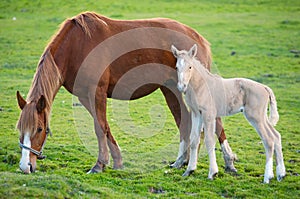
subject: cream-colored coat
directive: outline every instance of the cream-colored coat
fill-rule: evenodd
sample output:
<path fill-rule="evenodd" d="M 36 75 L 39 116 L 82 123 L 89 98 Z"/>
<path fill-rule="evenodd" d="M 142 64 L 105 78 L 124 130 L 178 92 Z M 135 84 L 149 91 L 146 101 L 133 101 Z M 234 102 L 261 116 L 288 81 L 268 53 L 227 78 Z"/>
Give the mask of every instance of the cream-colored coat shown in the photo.
<path fill-rule="evenodd" d="M 285 175 L 285 168 L 283 158 L 281 143 L 281 136 L 274 127 L 279 119 L 276 100 L 273 92 L 269 87 L 249 79 L 241 78 L 224 79 L 217 75 L 211 74 L 195 57 L 197 50 L 197 46 L 195 45 L 188 51 L 179 51 L 172 45 L 172 51 L 177 60 L 176 67 L 178 75 L 178 82 L 177 86 L 179 90 L 185 94 L 186 104 L 190 108 L 192 117 L 192 128 L 190 136 L 190 159 L 187 170 L 183 175 L 187 176 L 196 169 L 197 159 L 197 151 L 200 141 L 200 132 L 204 128 L 205 136 L 205 143 L 208 151 L 210 162 L 210 168 L 208 178 L 212 180 L 218 171 L 215 154 L 215 142 L 214 138 L 215 124 L 215 118 L 235 114 L 242 111 L 249 122 L 256 130 L 263 141 L 266 152 L 266 162 L 264 178 L 264 183 L 269 183 L 269 180 L 274 177 L 272 166 L 273 162 L 272 156 L 275 150 L 277 169 L 277 178 L 279 182 Z M 270 101 L 270 116 L 268 120 L 267 116 L 267 109 Z"/>

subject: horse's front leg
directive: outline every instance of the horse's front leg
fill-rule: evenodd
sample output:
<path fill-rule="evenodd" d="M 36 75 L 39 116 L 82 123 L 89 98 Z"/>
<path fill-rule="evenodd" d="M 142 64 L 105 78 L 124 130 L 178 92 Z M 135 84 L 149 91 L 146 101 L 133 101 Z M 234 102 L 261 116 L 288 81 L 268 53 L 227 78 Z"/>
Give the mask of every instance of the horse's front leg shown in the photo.
<path fill-rule="evenodd" d="M 198 150 L 200 142 L 200 135 L 202 127 L 202 119 L 199 111 L 195 112 L 193 110 L 191 114 L 192 120 L 192 127 L 190 135 L 190 157 L 189 161 L 188 166 L 183 176 L 188 176 L 195 170 L 197 166 L 198 154 Z"/>
<path fill-rule="evenodd" d="M 216 160 L 215 147 L 215 140 L 214 136 L 215 128 L 215 117 L 211 115 L 205 114 L 203 116 L 204 129 L 205 137 L 206 150 L 207 148 L 209 159 L 209 170 L 208 179 L 212 179 L 211 180 L 216 176 L 218 172 L 218 168 Z"/>
<path fill-rule="evenodd" d="M 114 162 L 114 168 L 117 169 L 122 168 L 122 159 L 120 150 L 118 145 L 111 133 L 110 130 L 109 126 L 105 118 L 107 133 L 107 139 L 105 138 L 110 149 Z M 79 97 L 79 100 L 86 109 L 88 110 L 92 117 L 97 118 L 99 118 L 97 116 L 95 107 L 91 107 L 91 100 L 87 97 Z M 98 140 L 98 145 L 102 146 L 102 143 L 99 144 L 99 139 L 104 140 L 102 138 L 98 138 L 98 135 L 102 135 L 104 133 L 102 129 L 98 124 L 99 124 L 98 119 L 96 121 L 94 118 L 94 124 L 95 130 Z M 104 166 L 99 160 L 99 157 L 98 160 L 96 164 L 89 172 L 90 173 L 95 173 L 103 170 Z M 106 111 L 102 112 L 106 114 Z M 100 154 L 100 148 L 99 153 L 98 157 Z M 96 96 L 92 96 L 93 98 Z M 106 105 L 105 108 L 106 110 Z M 100 110 L 102 109 L 101 107 Z"/>
<path fill-rule="evenodd" d="M 190 114 L 187 109 L 183 101 L 182 95 L 178 90 L 176 86 L 177 84 L 174 80 L 169 80 L 167 84 L 168 85 L 162 86 L 160 88 L 166 100 L 168 106 L 175 120 L 176 124 L 180 131 L 180 140 L 179 149 L 176 161 L 170 165 L 170 167 L 175 168 L 180 168 L 188 162 L 189 147 L 190 125 Z"/>

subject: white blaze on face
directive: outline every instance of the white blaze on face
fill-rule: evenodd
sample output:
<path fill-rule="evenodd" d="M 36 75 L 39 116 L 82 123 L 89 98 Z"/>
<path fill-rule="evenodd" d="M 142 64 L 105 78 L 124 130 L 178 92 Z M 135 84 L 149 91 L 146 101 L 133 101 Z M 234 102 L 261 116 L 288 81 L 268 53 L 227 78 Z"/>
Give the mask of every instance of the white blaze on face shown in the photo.
<path fill-rule="evenodd" d="M 32 172 L 30 170 L 30 159 L 29 154 L 30 156 L 30 151 L 22 148 L 22 156 L 20 162 L 20 168 L 24 173 L 28 173 Z M 24 137 L 23 144 L 24 145 L 30 148 L 31 148 L 31 144 L 30 137 L 29 133 L 25 133 Z"/>
<path fill-rule="evenodd" d="M 182 69 L 183 68 L 185 63 L 184 59 L 181 58 L 181 60 L 179 57 L 177 65 L 178 78 L 178 82 L 177 86 L 180 92 L 181 90 L 181 93 L 184 89 L 184 75 Z"/>

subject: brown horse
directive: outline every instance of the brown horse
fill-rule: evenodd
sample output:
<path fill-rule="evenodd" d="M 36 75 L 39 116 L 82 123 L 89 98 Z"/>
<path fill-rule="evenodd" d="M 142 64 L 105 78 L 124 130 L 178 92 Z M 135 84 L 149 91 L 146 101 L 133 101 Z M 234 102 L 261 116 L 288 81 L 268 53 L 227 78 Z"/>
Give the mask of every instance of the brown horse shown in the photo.
<path fill-rule="evenodd" d="M 176 60 L 168 48 L 172 43 L 181 48 L 187 48 L 197 42 L 199 49 L 198 59 L 209 69 L 211 64 L 211 55 L 209 43 L 195 31 L 185 25 L 169 19 L 127 20 L 113 20 L 95 13 L 86 12 L 65 21 L 58 32 L 47 46 L 40 60 L 29 92 L 25 101 L 17 91 L 18 104 L 22 110 L 18 123 L 18 128 L 20 132 L 20 145 L 22 149 L 22 155 L 20 163 L 21 170 L 25 173 L 35 172 L 36 166 L 36 158 L 43 158 L 41 152 L 49 131 L 49 117 L 52 103 L 60 87 L 64 86 L 69 92 L 78 97 L 83 106 L 87 109 L 94 119 L 94 126 L 98 141 L 99 154 L 97 162 L 90 172 L 100 172 L 109 163 L 109 147 L 114 163 L 114 169 L 122 168 L 122 159 L 119 147 L 110 130 L 106 117 L 106 106 L 107 98 L 130 100 L 140 98 L 149 94 L 159 88 L 162 92 L 180 130 L 180 147 L 177 159 L 172 166 L 178 168 L 187 162 L 187 152 L 189 141 L 190 116 L 180 93 L 176 88 L 177 77 L 175 69 Z M 233 164 L 234 156 L 227 141 L 220 118 L 216 124 L 216 132 L 223 151 L 226 168 L 231 171 L 236 171 Z"/>

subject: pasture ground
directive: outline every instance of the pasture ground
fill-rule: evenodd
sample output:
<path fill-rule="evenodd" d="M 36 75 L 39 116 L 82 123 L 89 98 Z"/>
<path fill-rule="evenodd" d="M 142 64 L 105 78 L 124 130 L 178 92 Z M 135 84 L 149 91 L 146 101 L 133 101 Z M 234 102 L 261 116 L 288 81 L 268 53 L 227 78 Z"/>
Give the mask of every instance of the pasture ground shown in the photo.
<path fill-rule="evenodd" d="M 230 0 L 174 1 L 99 1 L 21 1 L 8 0 L 0 2 L 0 173 L 0 198 L 165 198 L 300 198 L 300 37 L 300 0 L 246 0 L 238 1 Z M 128 103 L 132 126 L 136 126 L 134 133 L 120 124 L 127 124 L 121 115 L 113 114 L 119 104 L 111 100 L 108 107 L 109 111 L 108 115 L 112 131 L 123 151 L 125 170 L 114 171 L 109 166 L 104 173 L 89 175 L 85 174 L 96 162 L 95 146 L 93 142 L 93 130 L 86 116 L 77 118 L 81 110 L 72 105 L 77 101 L 65 89 L 61 88 L 55 99 L 52 109 L 51 125 L 53 136 L 48 139 L 44 152 L 48 158 L 37 163 L 37 172 L 26 176 L 19 171 L 20 150 L 18 146 L 19 133 L 15 128 L 20 111 L 17 105 L 15 94 L 18 89 L 26 97 L 39 58 L 51 37 L 65 19 L 88 9 L 116 19 L 132 19 L 158 17 L 166 17 L 175 19 L 192 27 L 210 41 L 214 59 L 213 71 L 225 77 L 246 77 L 266 84 L 272 88 L 277 98 L 280 120 L 276 127 L 282 136 L 282 143 L 287 176 L 281 183 L 273 179 L 269 185 L 262 184 L 264 170 L 265 158 L 263 146 L 258 135 L 241 114 L 223 119 L 229 143 L 240 160 L 234 164 L 238 170 L 238 175 L 232 175 L 224 172 L 224 163 L 219 145 L 216 145 L 219 173 L 214 181 L 207 180 L 208 162 L 205 147 L 200 149 L 198 168 L 192 176 L 185 178 L 181 177 L 185 168 L 179 170 L 168 168 L 169 162 L 175 160 L 178 147 L 178 131 L 160 92 L 156 92 L 145 98 Z M 83 132 L 88 132 L 89 140 L 84 140 Z"/>

